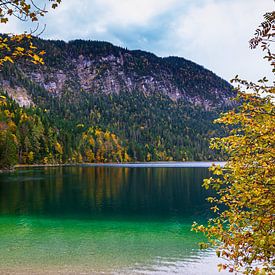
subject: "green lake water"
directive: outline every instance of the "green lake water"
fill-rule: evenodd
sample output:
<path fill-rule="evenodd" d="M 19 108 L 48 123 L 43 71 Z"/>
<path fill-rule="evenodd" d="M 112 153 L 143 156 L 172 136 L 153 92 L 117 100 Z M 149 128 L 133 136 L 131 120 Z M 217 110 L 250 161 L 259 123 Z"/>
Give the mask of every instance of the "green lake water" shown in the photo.
<path fill-rule="evenodd" d="M 193 221 L 205 222 L 210 214 L 205 199 L 209 194 L 201 186 L 203 179 L 210 175 L 206 167 L 163 167 L 138 167 L 134 165 L 129 167 L 95 166 L 82 166 L 22 169 L 12 173 L 0 174 L 0 274 L 187 274 L 219 274 L 216 269 L 217 260 L 212 251 L 200 251 L 197 244 L 204 239 L 199 235 L 190 231 Z"/>

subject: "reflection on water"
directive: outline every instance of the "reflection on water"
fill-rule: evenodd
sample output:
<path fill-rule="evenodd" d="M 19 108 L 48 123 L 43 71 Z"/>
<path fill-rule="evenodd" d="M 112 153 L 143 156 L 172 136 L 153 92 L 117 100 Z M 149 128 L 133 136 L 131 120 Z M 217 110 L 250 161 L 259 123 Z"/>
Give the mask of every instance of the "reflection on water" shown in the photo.
<path fill-rule="evenodd" d="M 207 193 L 201 186 L 203 178 L 208 176 L 207 168 L 121 167 L 78 167 L 71 167 L 34 169 L 23 169 L 11 174 L 0 174 L 0 274 L 147 274 L 184 274 L 188 275 L 211 274 L 218 274 L 215 267 L 217 261 L 211 253 L 198 251 L 198 242 L 203 241 L 202 237 L 190 231 L 193 220 L 205 219 L 208 214 L 206 201 Z"/>
<path fill-rule="evenodd" d="M 66 167 L 64 168 L 51 168 L 28 170 L 20 170 L 13 174 L 5 175 L 0 175 L 0 214 L 17 214 L 40 215 L 79 217 L 90 217 L 110 215 L 129 217 L 138 216 L 149 216 L 153 217 L 168 216 L 168 217 L 194 214 L 198 214 L 207 208 L 205 204 L 206 191 L 201 187 L 202 179 L 208 176 L 207 168 L 153 168 L 75 167 Z"/>

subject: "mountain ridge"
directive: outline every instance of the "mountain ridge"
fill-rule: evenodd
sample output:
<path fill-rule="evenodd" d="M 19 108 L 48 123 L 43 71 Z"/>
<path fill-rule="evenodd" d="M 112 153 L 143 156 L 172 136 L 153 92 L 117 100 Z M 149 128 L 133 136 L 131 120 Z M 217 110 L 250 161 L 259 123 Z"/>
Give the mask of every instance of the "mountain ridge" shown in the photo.
<path fill-rule="evenodd" d="M 66 88 L 66 82 L 70 82 L 67 87 L 72 85 L 87 92 L 119 93 L 121 91 L 125 91 L 132 92 L 136 90 L 147 93 L 158 92 L 168 95 L 173 101 L 183 97 L 192 104 L 200 104 L 205 107 L 208 108 L 223 104 L 227 106 L 231 104 L 227 99 L 231 91 L 231 85 L 224 80 L 202 66 L 180 57 L 159 57 L 149 52 L 138 50 L 129 50 L 115 46 L 108 42 L 77 40 L 66 42 L 59 40 L 45 40 L 37 39 L 37 46 L 50 54 L 45 56 L 45 65 L 41 66 L 30 66 L 30 70 L 24 70 L 27 66 L 24 64 L 22 68 L 26 76 L 50 92 L 57 93 L 57 94 Z M 204 96 L 200 95 L 204 90 Z"/>
<path fill-rule="evenodd" d="M 202 66 L 180 57 L 158 57 L 154 54 L 139 50 L 129 50 L 115 46 L 108 42 L 76 40 L 70 42 L 35 39 L 35 46 L 46 51 L 45 65 L 26 64 L 23 60 L 14 65 L 6 65 L 0 75 L 0 89 L 5 95 L 14 99 L 27 110 L 20 111 L 35 117 L 30 124 L 40 119 L 43 130 L 40 137 L 35 141 L 25 132 L 21 134 L 19 145 L 23 155 L 33 151 L 36 158 L 31 161 L 37 163 L 45 162 L 45 153 L 47 161 L 70 162 L 76 159 L 87 161 L 133 160 L 137 161 L 182 160 L 205 160 L 222 159 L 223 156 L 216 155 L 208 148 L 209 138 L 222 135 L 225 130 L 211 122 L 223 112 L 235 105 L 231 99 L 235 94 L 230 84 Z M 54 133 L 54 141 L 46 141 L 48 133 Z M 16 112 L 20 113 L 19 106 L 9 103 Z M 20 129 L 20 120 L 12 122 Z M 26 163 L 29 159 L 20 157 L 20 162 Z M 112 159 L 112 152 L 116 152 L 116 158 Z M 44 151 L 43 144 L 50 144 Z M 30 133 L 38 131 L 29 129 Z"/>

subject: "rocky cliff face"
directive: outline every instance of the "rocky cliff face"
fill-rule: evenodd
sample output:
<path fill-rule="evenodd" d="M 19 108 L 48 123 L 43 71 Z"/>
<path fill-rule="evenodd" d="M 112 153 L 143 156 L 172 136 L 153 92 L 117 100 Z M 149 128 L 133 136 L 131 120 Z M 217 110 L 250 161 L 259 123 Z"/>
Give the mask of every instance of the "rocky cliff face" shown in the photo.
<path fill-rule="evenodd" d="M 221 155 L 215 155 L 209 148 L 209 138 L 224 135 L 225 130 L 213 122 L 220 114 L 233 104 L 230 98 L 235 96 L 231 86 L 225 81 L 203 67 L 185 59 L 176 57 L 161 58 L 149 53 L 141 51 L 130 51 L 105 42 L 82 41 L 78 40 L 67 43 L 60 41 L 48 41 L 37 39 L 35 43 L 39 49 L 43 49 L 47 52 L 44 58 L 45 65 L 40 66 L 23 62 L 5 66 L 0 74 L 0 94 L 5 96 L 5 91 L 22 106 L 29 106 L 34 105 L 38 108 L 31 108 L 26 110 L 31 117 L 36 117 L 28 125 L 38 129 L 25 131 L 19 124 L 17 129 L 23 129 L 21 141 L 21 147 L 29 151 L 29 143 L 35 148 L 41 148 L 41 152 L 36 154 L 38 158 L 52 152 L 49 158 L 56 152 L 55 146 L 49 151 L 54 139 L 62 146 L 65 160 L 75 159 L 79 154 L 85 158 L 90 155 L 89 146 L 81 139 L 89 129 L 100 129 L 105 132 L 115 134 L 123 144 L 132 160 L 141 161 L 182 160 L 205 160 L 222 159 Z M 45 123 L 44 127 L 43 138 L 34 140 L 33 136 L 42 130 L 40 123 Z M 96 154 L 98 148 L 94 147 L 92 152 Z M 11 108 L 16 108 L 15 104 L 10 104 Z M 112 159 L 108 156 L 106 160 Z"/>
<path fill-rule="evenodd" d="M 24 85 L 24 82 L 31 81 L 47 91 L 54 97 L 59 96 L 67 91 L 110 94 L 124 92 L 134 93 L 136 91 L 149 95 L 154 93 L 158 93 L 169 96 L 171 100 L 176 101 L 182 98 L 194 106 L 202 106 L 205 110 L 220 107 L 225 107 L 231 105 L 230 97 L 232 96 L 231 86 L 225 81 L 220 78 L 210 71 L 190 61 L 177 57 L 161 58 L 149 53 L 141 51 L 130 51 L 105 42 L 97 42 L 76 40 L 68 43 L 61 41 L 51 41 L 37 40 L 37 43 L 40 48 L 46 50 L 45 66 L 38 66 L 22 64 L 17 68 L 17 80 L 13 79 L 13 90 L 9 84 L 11 76 L 8 74 L 1 76 L 1 83 L 4 90 L 17 100 L 21 97 L 26 98 L 18 102 L 22 105 L 29 105 L 33 103 Z"/>

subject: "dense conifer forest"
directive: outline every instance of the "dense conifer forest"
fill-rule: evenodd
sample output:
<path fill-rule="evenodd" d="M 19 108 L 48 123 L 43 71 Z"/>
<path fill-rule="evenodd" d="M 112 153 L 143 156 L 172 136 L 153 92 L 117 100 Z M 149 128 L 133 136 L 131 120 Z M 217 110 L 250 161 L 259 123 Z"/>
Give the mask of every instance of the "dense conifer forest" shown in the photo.
<path fill-rule="evenodd" d="M 210 160 L 224 158 L 215 154 L 209 149 L 209 138 L 223 135 L 225 130 L 211 122 L 222 112 L 232 107 L 230 99 L 233 94 L 231 87 L 228 83 L 202 67 L 192 62 L 178 57 L 160 58 L 152 54 L 140 51 L 129 51 L 104 42 L 83 41 L 79 40 L 71 42 L 37 40 L 38 47 L 46 50 L 45 65 L 32 65 L 21 62 L 16 66 L 6 64 L 0 75 L 1 92 L 0 135 L 0 158 L 2 167 L 9 167 L 15 164 L 38 164 L 98 162 L 161 161 Z M 18 96 L 27 96 L 29 104 L 19 104 Z"/>
<path fill-rule="evenodd" d="M 126 94 L 104 96 L 100 95 L 94 95 L 88 100 L 81 101 L 80 106 L 67 103 L 66 98 L 47 102 L 43 108 L 35 107 L 25 108 L 20 106 L 6 94 L 2 93 L 1 99 L 0 116 L 1 126 L 0 146 L 1 166 L 5 167 L 18 163 L 25 164 L 42 163 L 46 164 L 55 163 L 98 162 L 154 161 L 181 160 L 213 160 L 213 154 L 208 147 L 208 137 L 216 136 L 222 134 L 222 129 L 211 122 L 217 116 L 216 112 L 207 112 L 199 108 L 193 108 L 181 102 L 172 102 L 169 98 L 158 95 L 147 97 L 138 93 L 134 94 L 130 97 Z M 215 156 L 218 160 L 222 156 Z"/>

